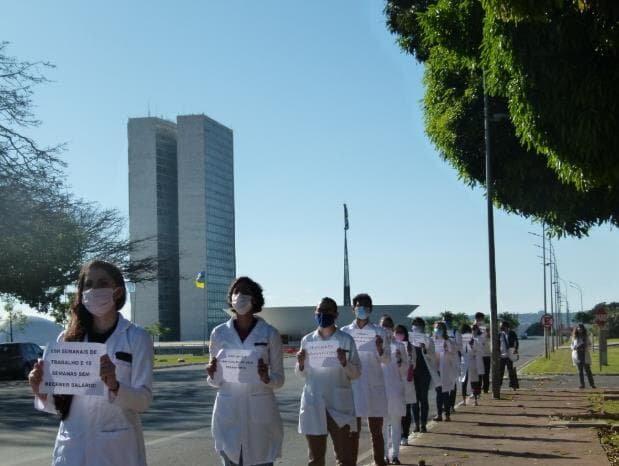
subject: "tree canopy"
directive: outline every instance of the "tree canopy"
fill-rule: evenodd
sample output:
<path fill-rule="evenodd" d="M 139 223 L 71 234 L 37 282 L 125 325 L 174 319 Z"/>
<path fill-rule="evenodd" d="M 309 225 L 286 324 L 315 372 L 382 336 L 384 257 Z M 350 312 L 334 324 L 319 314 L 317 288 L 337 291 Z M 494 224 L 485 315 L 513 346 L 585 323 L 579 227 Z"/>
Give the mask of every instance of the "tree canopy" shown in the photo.
<path fill-rule="evenodd" d="M 61 298 L 67 286 L 76 283 L 80 266 L 91 259 L 102 258 L 115 263 L 123 269 L 128 279 L 135 281 L 152 279 L 156 272 L 156 259 L 149 257 L 137 262 L 129 262 L 129 253 L 141 247 L 143 242 L 129 242 L 124 235 L 125 220 L 116 210 L 103 208 L 72 195 L 64 181 L 64 164 L 60 158 L 62 146 L 42 147 L 32 138 L 26 134 L 40 124 L 32 112 L 33 87 L 48 81 L 39 70 L 52 66 L 48 63 L 21 61 L 6 54 L 7 42 L 0 42 L 0 265 L 0 294 L 6 294 L 45 312 L 62 307 Z"/>
<path fill-rule="evenodd" d="M 619 77 L 617 9 L 608 1 L 583 2 L 563 0 L 520 1 L 490 0 L 387 0 L 385 10 L 388 28 L 397 36 L 399 45 L 424 65 L 424 110 L 426 131 L 442 157 L 458 170 L 459 176 L 470 186 L 485 185 L 483 101 L 485 71 L 491 114 L 507 116 L 492 122 L 493 173 L 494 203 L 507 211 L 546 222 L 556 234 L 582 236 L 593 226 L 608 222 L 619 227 L 619 134 L 617 130 L 619 91 L 615 83 Z"/>

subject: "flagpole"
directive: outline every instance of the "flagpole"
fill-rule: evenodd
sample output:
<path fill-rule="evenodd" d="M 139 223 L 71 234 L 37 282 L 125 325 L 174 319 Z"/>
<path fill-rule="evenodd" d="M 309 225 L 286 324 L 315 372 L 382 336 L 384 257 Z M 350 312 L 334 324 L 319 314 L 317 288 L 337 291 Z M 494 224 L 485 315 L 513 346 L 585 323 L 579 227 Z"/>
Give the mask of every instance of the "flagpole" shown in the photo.
<path fill-rule="evenodd" d="M 347 240 L 347 230 L 349 229 L 348 214 L 347 206 L 348 205 L 344 204 L 344 214 L 345 220 L 344 231 L 345 235 L 344 254 L 344 287 L 343 306 L 351 306 L 350 292 L 349 271 L 348 255 Z"/>

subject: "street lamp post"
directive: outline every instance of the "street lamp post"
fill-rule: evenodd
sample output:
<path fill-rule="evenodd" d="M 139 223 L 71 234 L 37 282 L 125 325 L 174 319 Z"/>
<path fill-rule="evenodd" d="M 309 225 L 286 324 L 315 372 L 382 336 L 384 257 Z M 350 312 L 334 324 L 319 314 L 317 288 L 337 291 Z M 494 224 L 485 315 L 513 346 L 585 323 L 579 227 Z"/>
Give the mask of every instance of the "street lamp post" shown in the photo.
<path fill-rule="evenodd" d="M 492 179 L 491 138 L 489 100 L 486 91 L 486 77 L 484 71 L 483 76 L 484 108 L 484 121 L 485 155 L 486 182 L 488 237 L 489 264 L 490 300 L 490 310 L 492 351 L 491 360 L 493 398 L 500 399 L 500 362 L 499 337 L 497 315 L 496 276 L 495 253 L 493 212 L 493 198 Z"/>
<path fill-rule="evenodd" d="M 571 287 L 577 289 L 580 295 L 581 311 L 582 312 L 584 312 L 583 303 L 583 299 L 582 290 L 580 286 L 574 282 L 570 281 L 569 283 Z"/>

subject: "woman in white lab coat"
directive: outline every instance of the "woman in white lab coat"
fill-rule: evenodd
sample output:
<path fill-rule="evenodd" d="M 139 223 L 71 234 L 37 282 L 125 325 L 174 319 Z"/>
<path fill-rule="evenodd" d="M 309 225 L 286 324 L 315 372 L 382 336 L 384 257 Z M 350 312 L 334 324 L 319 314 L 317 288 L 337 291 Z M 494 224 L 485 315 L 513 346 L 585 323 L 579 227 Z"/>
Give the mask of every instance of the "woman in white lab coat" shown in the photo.
<path fill-rule="evenodd" d="M 391 356 L 391 361 L 388 363 L 382 363 L 383 374 L 385 383 L 385 389 L 387 400 L 388 412 L 383 421 L 383 432 L 385 456 L 385 462 L 389 465 L 389 444 L 391 444 L 391 464 L 401 464 L 399 460 L 399 450 L 402 432 L 402 417 L 406 414 L 405 384 L 409 367 L 409 362 L 407 349 L 402 340 L 393 339 L 390 346 Z M 393 334 L 394 326 L 393 319 L 387 315 L 383 315 L 380 321 L 380 325 L 385 329 L 388 334 Z"/>
<path fill-rule="evenodd" d="M 466 405 L 467 391 L 467 387 L 470 385 L 474 399 L 474 403 L 477 407 L 481 388 L 480 378 L 484 372 L 484 368 L 482 350 L 479 340 L 481 333 L 479 327 L 474 324 L 472 328 L 466 323 L 462 325 L 460 332 L 463 339 L 461 372 L 460 377 L 463 405 Z"/>
<path fill-rule="evenodd" d="M 39 386 L 43 379 L 43 361 L 36 363 L 29 376 L 30 384 L 35 394 L 35 407 L 41 410 L 60 414 L 61 421 L 53 453 L 52 465 L 135 466 L 146 466 L 146 456 L 142 428 L 139 414 L 148 408 L 152 400 L 153 352 L 151 338 L 145 331 L 123 318 L 119 312 L 126 300 L 126 291 L 123 276 L 118 268 L 106 261 L 93 261 L 82 268 L 67 330 L 58 337 L 58 341 L 94 342 L 106 344 L 106 354 L 101 357 L 100 375 L 104 385 L 104 396 L 72 395 L 47 396 L 39 393 Z"/>
<path fill-rule="evenodd" d="M 434 418 L 435 421 L 443 421 L 443 412 L 445 415 L 445 421 L 450 421 L 450 401 L 449 394 L 457 380 L 458 374 L 454 361 L 454 357 L 457 356 L 457 349 L 452 341 L 448 337 L 446 326 L 444 322 L 437 322 L 434 327 L 435 361 L 440 380 L 439 384 L 435 386 L 436 394 L 437 414 Z"/>
<path fill-rule="evenodd" d="M 276 458 L 280 458 L 283 438 L 283 427 L 281 418 L 273 391 L 284 384 L 283 358 L 281 338 L 277 330 L 255 314 L 261 311 L 264 304 L 262 289 L 259 284 L 247 277 L 238 277 L 231 285 L 228 292 L 228 302 L 232 306 L 233 318 L 216 327 L 211 333 L 209 350 L 211 357 L 207 370 L 208 375 L 207 382 L 218 389 L 212 416 L 212 433 L 217 451 L 221 454 L 224 466 L 239 466 L 272 465 Z M 260 380 L 255 383 L 238 383 L 225 381 L 217 363 L 217 357 L 221 350 L 252 350 L 257 358 L 257 369 Z"/>
<path fill-rule="evenodd" d="M 394 339 L 403 344 L 406 350 L 406 357 L 408 361 L 408 366 L 406 369 L 406 375 L 403 379 L 404 391 L 405 413 L 401 420 L 401 432 L 400 445 L 404 446 L 408 445 L 408 439 L 410 432 L 410 428 L 412 420 L 412 410 L 413 404 L 417 402 L 414 380 L 414 371 L 417 355 L 417 350 L 410 342 L 408 332 L 405 326 L 401 325 L 396 325 L 394 331 Z"/>
<path fill-rule="evenodd" d="M 440 386 L 440 378 L 436 366 L 434 340 L 425 334 L 425 321 L 419 317 L 415 317 L 412 322 L 412 330 L 409 336 L 411 343 L 415 349 L 415 354 L 413 379 L 415 388 L 416 400 L 413 404 L 412 408 L 412 412 L 415 424 L 414 432 L 426 432 L 427 419 L 429 410 L 428 393 L 431 383 L 435 386 Z"/>

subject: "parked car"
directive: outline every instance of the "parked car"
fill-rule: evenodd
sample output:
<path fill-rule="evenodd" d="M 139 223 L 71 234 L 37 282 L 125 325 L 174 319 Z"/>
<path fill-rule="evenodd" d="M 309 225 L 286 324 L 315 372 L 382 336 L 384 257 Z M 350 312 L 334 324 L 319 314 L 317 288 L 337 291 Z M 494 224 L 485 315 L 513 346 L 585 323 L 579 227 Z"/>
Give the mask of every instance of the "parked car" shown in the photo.
<path fill-rule="evenodd" d="M 18 343 L 4 343 L 0 344 L 0 378 L 23 378 L 27 379 L 28 375 L 34 364 L 43 354 L 43 350 L 37 344 L 25 342 Z"/>

